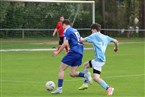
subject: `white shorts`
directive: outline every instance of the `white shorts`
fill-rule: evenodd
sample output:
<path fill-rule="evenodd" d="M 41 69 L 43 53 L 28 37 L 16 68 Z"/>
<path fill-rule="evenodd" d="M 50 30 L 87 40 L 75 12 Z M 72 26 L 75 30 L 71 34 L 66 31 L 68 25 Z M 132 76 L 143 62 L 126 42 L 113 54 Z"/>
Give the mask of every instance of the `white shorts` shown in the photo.
<path fill-rule="evenodd" d="M 89 61 L 92 63 L 89 65 L 92 65 L 92 68 L 96 70 L 101 72 L 102 70 L 102 66 L 106 63 L 104 62 L 98 62 L 94 60 Z"/>

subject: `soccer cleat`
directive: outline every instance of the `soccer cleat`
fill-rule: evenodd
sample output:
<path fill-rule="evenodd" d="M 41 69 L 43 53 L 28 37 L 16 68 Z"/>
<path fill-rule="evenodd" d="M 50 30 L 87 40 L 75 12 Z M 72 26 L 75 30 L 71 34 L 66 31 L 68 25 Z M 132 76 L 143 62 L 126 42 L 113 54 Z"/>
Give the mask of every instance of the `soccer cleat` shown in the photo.
<path fill-rule="evenodd" d="M 89 72 L 85 73 L 84 77 L 88 79 L 86 80 L 88 80 L 90 84 L 93 84 L 93 79 L 92 81 L 91 73 L 88 71 Z"/>
<path fill-rule="evenodd" d="M 83 84 L 80 88 L 79 86 L 79 90 L 83 90 L 88 89 L 88 84 Z"/>
<path fill-rule="evenodd" d="M 58 88 L 54 91 L 50 93 L 54 94 L 61 94 L 62 92 L 62 88 Z"/>
<path fill-rule="evenodd" d="M 114 88 L 110 87 L 109 87 L 107 91 L 107 95 L 109 95 L 109 96 L 113 94 L 114 90 Z"/>

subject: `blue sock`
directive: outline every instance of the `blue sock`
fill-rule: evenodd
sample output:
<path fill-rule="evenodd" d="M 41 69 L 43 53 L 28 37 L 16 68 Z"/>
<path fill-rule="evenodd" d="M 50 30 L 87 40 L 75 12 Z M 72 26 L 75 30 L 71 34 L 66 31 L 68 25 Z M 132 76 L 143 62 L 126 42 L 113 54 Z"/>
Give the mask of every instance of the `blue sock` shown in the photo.
<path fill-rule="evenodd" d="M 84 78 L 84 84 L 88 84 L 88 79 L 86 78 Z"/>
<path fill-rule="evenodd" d="M 58 87 L 62 87 L 63 83 L 63 79 L 58 79 Z"/>
<path fill-rule="evenodd" d="M 84 84 L 88 84 L 88 79 L 86 78 L 84 78 Z M 87 73 L 88 71 L 89 70 L 84 70 L 84 73 Z"/>
<path fill-rule="evenodd" d="M 102 80 L 100 84 L 103 88 L 107 90 L 109 87 L 107 83 L 103 80 Z"/>
<path fill-rule="evenodd" d="M 89 70 L 84 70 L 84 73 L 87 73 L 88 71 Z"/>
<path fill-rule="evenodd" d="M 83 72 L 79 72 L 79 77 L 84 77 L 84 73 Z"/>

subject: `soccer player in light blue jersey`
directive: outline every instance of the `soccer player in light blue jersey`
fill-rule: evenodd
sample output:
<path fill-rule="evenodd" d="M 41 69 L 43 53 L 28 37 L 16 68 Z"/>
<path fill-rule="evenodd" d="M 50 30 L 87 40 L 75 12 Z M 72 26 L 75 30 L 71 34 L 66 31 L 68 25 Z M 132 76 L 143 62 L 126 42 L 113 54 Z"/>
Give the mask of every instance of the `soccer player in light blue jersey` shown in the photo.
<path fill-rule="evenodd" d="M 53 90 L 52 94 L 58 94 L 62 93 L 62 89 L 64 77 L 64 72 L 69 66 L 71 67 L 70 72 L 70 76 L 75 77 L 81 77 L 86 78 L 91 84 L 92 82 L 92 80 L 90 72 L 84 72 L 86 73 L 81 72 L 77 72 L 77 68 L 82 64 L 83 52 L 83 45 L 80 41 L 80 37 L 81 39 L 79 32 L 75 29 L 70 26 L 70 24 L 69 20 L 66 19 L 62 22 L 63 26 L 64 30 L 65 28 L 64 33 L 64 41 L 61 47 L 58 51 L 53 52 L 53 56 L 54 56 L 58 55 L 69 43 L 70 48 L 69 52 L 67 54 L 62 60 L 62 64 L 60 65 L 58 77 L 58 87 L 54 92 Z"/>
<path fill-rule="evenodd" d="M 107 95 L 112 95 L 114 90 L 115 89 L 111 87 L 101 78 L 100 77 L 100 73 L 101 75 L 102 68 L 106 61 L 105 52 L 107 47 L 110 42 L 113 42 L 115 45 L 114 51 L 117 52 L 118 50 L 118 42 L 117 40 L 110 37 L 106 35 L 101 34 L 100 29 L 101 31 L 101 25 L 97 23 L 93 24 L 92 23 L 91 28 L 92 34 L 89 36 L 85 38 L 81 38 L 81 41 L 84 42 L 88 42 L 93 43 L 95 51 L 95 57 L 94 59 L 89 61 L 84 64 L 84 72 L 87 72 L 88 70 L 88 68 L 93 68 L 94 81 L 95 81 L 106 90 L 107 90 Z M 83 90 L 88 88 L 88 82 L 86 78 L 84 78 L 84 83 L 79 89 L 79 90 Z"/>

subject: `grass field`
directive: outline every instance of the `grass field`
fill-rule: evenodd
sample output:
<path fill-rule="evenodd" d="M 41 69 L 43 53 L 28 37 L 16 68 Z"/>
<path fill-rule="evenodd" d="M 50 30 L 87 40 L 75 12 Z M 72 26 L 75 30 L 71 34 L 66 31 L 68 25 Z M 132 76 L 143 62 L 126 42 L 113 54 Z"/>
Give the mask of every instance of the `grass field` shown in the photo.
<path fill-rule="evenodd" d="M 65 51 L 55 57 L 51 57 L 52 51 L 40 51 L 38 52 L 0 52 L 0 93 L 1 97 L 106 97 L 106 91 L 102 88 L 96 83 L 89 85 L 89 89 L 84 91 L 78 90 L 78 87 L 82 85 L 84 79 L 78 78 L 71 78 L 69 75 L 69 68 L 65 72 L 65 77 L 63 90 L 63 94 L 57 95 L 52 95 L 51 92 L 45 89 L 45 85 L 46 81 L 51 80 L 57 84 L 58 69 L 61 62 L 60 61 L 65 54 Z M 130 39 L 132 40 L 124 39 L 120 39 L 119 53 L 114 53 L 112 44 L 109 45 L 106 52 L 107 62 L 103 68 L 102 77 L 108 84 L 115 88 L 115 91 L 113 97 L 144 97 L 145 95 L 144 88 L 145 84 L 144 79 L 145 81 L 145 66 L 144 62 L 145 60 L 144 56 L 145 46 L 144 48 L 145 43 L 144 39 Z M 57 42 L 43 41 L 42 40 L 32 41 L 33 40 L 25 41 L 26 40 L 20 41 L 21 40 L 15 41 L 1 40 L 1 49 L 23 49 L 28 48 L 26 49 L 39 48 L 51 48 L 56 45 Z M 85 50 L 84 55 L 83 62 L 87 61 L 94 58 L 94 51 L 90 50 Z M 92 47 L 92 44 L 86 44 L 85 47 Z M 82 64 L 78 70 L 83 71 Z M 93 71 L 90 69 L 91 73 Z"/>

